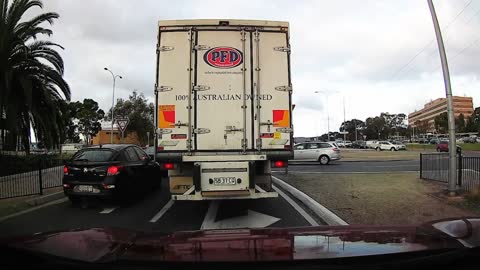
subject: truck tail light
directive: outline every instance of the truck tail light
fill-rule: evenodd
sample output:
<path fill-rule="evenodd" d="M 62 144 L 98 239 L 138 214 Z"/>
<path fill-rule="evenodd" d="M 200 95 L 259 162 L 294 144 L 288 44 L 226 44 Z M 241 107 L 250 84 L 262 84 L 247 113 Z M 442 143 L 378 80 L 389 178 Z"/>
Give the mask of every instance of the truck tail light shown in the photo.
<path fill-rule="evenodd" d="M 164 149 L 164 147 L 162 146 L 158 146 L 157 148 L 157 152 L 165 150 Z"/>
<path fill-rule="evenodd" d="M 63 169 L 64 175 L 68 175 L 69 173 L 67 165 L 66 167 L 65 165 Z"/>
<path fill-rule="evenodd" d="M 274 167 L 276 168 L 280 168 L 287 167 L 287 165 L 288 163 L 284 161 L 275 161 L 274 163 Z"/>
<path fill-rule="evenodd" d="M 170 170 L 174 169 L 174 163 L 165 163 L 164 166 L 165 169 Z"/>

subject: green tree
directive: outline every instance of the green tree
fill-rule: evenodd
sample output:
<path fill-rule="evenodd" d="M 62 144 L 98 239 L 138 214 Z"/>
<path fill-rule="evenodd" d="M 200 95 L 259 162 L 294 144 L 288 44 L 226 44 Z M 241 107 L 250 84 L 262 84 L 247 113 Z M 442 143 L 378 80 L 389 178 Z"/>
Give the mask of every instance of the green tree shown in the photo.
<path fill-rule="evenodd" d="M 347 137 L 347 139 L 352 141 L 355 140 L 355 129 L 357 129 L 357 139 L 359 140 L 363 139 L 360 134 L 365 128 L 365 122 L 361 120 L 356 119 L 352 119 L 342 123 L 339 129 L 342 132 L 346 131 L 348 132 Z"/>
<path fill-rule="evenodd" d="M 480 107 L 476 107 L 472 116 L 474 125 L 475 127 L 475 131 L 480 132 Z"/>
<path fill-rule="evenodd" d="M 448 131 L 448 117 L 447 112 L 443 112 L 435 117 L 434 119 L 435 129 L 438 132 L 436 133 L 446 134 Z"/>
<path fill-rule="evenodd" d="M 83 103 L 80 105 L 76 115 L 78 119 L 78 130 L 82 133 L 85 138 L 86 143 L 89 144 L 91 137 L 96 135 L 101 129 L 101 125 L 100 120 L 103 119 L 105 114 L 103 110 L 99 109 L 98 103 L 91 99 L 84 99 Z"/>
<path fill-rule="evenodd" d="M 465 132 L 478 132 L 478 130 L 476 126 L 475 127 L 474 117 L 473 115 L 467 118 L 467 122 L 465 128 Z"/>
<path fill-rule="evenodd" d="M 147 132 L 150 132 L 150 142 L 151 144 L 154 130 L 154 125 L 153 121 L 154 117 L 154 104 L 147 101 L 143 94 L 139 94 L 135 91 L 133 91 L 128 100 L 119 99 L 115 107 L 115 116 L 127 118 L 129 119 L 129 123 L 127 127 L 126 132 L 136 132 L 140 142 L 142 145 L 146 145 L 148 140 Z M 111 122 L 111 108 L 107 115 L 106 120 Z"/>
<path fill-rule="evenodd" d="M 28 154 L 30 148 L 31 130 L 32 128 L 38 141 L 44 142 L 47 147 L 58 145 L 63 127 L 60 104 L 65 99 L 70 100 L 70 88 L 63 78 L 64 67 L 63 60 L 55 48 L 64 48 L 57 44 L 49 41 L 38 39 L 44 35 L 49 36 L 53 33 L 51 29 L 45 28 L 45 23 L 50 24 L 60 16 L 56 13 L 50 12 L 41 14 L 27 21 L 22 21 L 22 17 L 34 7 L 43 8 L 41 0 L 15 0 L 11 3 L 7 0 L 0 0 L 0 112 L 6 121 L 1 121 L 0 130 L 6 130 L 15 138 L 20 138 Z"/>
<path fill-rule="evenodd" d="M 78 123 L 77 116 L 78 112 L 82 105 L 82 103 L 77 101 L 78 102 L 68 102 L 64 101 L 60 103 L 60 109 L 62 112 L 62 120 L 64 129 L 62 130 L 60 142 L 63 143 L 80 143 L 80 138 L 78 130 Z"/>

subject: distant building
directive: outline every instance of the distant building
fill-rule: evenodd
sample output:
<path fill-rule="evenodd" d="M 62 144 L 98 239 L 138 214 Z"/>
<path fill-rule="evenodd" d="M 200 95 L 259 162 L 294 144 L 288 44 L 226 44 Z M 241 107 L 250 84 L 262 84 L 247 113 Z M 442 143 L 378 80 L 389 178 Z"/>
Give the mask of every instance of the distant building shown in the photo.
<path fill-rule="evenodd" d="M 447 102 L 446 98 L 439 98 L 425 104 L 423 108 L 408 115 L 408 122 L 411 127 L 416 127 L 417 121 L 425 122 L 425 120 L 428 124 L 427 132 L 435 132 L 435 127 L 434 118 L 444 112 L 447 112 Z M 472 97 L 466 97 L 454 96 L 453 99 L 454 114 L 456 119 L 462 113 L 465 117 L 465 119 L 473 114 L 474 110 L 473 105 L 473 101 Z"/>
<path fill-rule="evenodd" d="M 96 135 L 92 137 L 91 144 L 95 145 L 102 144 L 109 144 L 111 141 L 111 122 L 102 122 L 101 125 L 102 129 Z M 113 143 L 120 143 L 133 144 L 140 145 L 140 142 L 136 133 L 137 132 L 125 132 L 125 138 L 121 139 L 121 133 L 118 128 L 116 122 L 113 127 Z"/>

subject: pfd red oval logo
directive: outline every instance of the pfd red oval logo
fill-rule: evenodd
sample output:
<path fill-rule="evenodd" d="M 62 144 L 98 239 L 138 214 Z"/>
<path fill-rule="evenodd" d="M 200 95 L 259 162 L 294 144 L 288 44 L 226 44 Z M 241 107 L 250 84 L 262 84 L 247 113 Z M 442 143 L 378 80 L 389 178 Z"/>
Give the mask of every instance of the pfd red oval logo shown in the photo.
<path fill-rule="evenodd" d="M 233 68 L 239 66 L 243 61 L 243 57 L 242 53 L 238 50 L 234 48 L 230 47 L 216 47 L 207 51 L 204 55 L 204 61 L 209 65 L 216 68 Z"/>

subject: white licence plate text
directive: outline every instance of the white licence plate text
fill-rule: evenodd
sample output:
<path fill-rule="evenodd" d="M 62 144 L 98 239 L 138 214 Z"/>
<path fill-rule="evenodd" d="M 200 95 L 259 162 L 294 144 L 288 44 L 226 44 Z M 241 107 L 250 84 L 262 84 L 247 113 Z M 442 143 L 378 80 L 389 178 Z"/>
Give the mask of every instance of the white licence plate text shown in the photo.
<path fill-rule="evenodd" d="M 235 185 L 236 183 L 236 177 L 216 177 L 212 180 L 214 180 L 213 184 L 216 185 Z"/>

